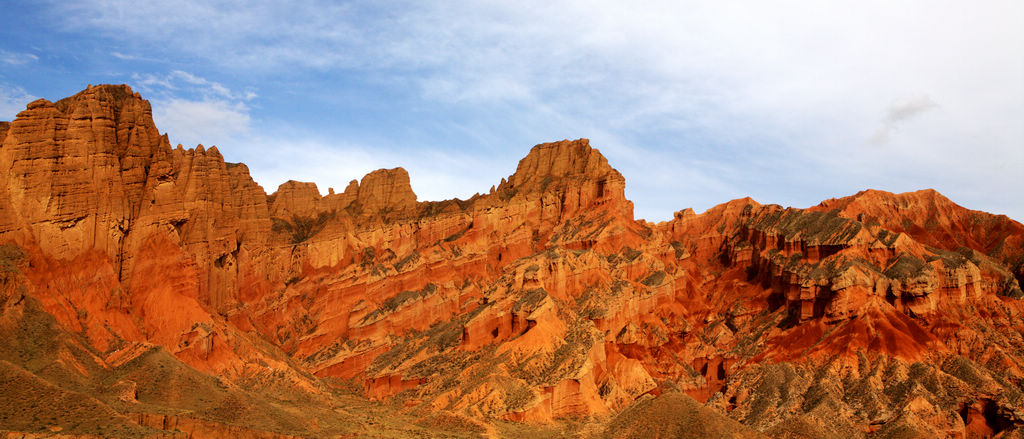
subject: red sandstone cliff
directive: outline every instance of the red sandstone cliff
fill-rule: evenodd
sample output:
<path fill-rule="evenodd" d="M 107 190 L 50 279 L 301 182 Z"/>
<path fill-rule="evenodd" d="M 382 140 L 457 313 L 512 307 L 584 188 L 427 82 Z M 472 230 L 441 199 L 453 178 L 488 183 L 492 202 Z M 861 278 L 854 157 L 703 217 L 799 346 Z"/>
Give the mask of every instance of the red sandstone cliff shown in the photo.
<path fill-rule="evenodd" d="M 196 437 L 357 434 L 385 429 L 366 413 L 342 408 L 361 404 L 345 391 L 400 406 L 395 416 L 436 434 L 451 424 L 493 435 L 498 421 L 557 423 L 583 417 L 610 436 L 765 434 L 775 437 L 929 436 L 979 436 L 1015 433 L 1024 423 L 1021 413 L 1024 345 L 1020 282 L 1024 271 L 1024 226 L 1007 218 L 964 209 L 933 191 L 899 194 L 869 191 L 802 210 L 735 199 L 699 215 L 688 209 L 657 225 L 634 219 L 623 178 L 586 139 L 536 145 L 513 173 L 488 193 L 463 200 L 418 203 L 405 169 L 376 170 L 339 192 L 322 197 L 314 184 L 289 181 L 268 196 L 251 178 L 245 165 L 226 163 L 215 147 L 172 148 L 152 123 L 150 104 L 126 86 L 96 86 L 59 102 L 35 101 L 10 124 L 0 124 L 0 235 L 3 282 L 0 364 L 6 386 L 26 379 L 85 409 L 77 415 L 55 414 L 64 403 L 30 392 L 0 398 L 0 431 L 157 436 L 173 430 Z M 97 416 L 116 419 L 98 431 L 57 419 Z M 34 420 L 17 417 L 11 406 L 33 406 Z"/>

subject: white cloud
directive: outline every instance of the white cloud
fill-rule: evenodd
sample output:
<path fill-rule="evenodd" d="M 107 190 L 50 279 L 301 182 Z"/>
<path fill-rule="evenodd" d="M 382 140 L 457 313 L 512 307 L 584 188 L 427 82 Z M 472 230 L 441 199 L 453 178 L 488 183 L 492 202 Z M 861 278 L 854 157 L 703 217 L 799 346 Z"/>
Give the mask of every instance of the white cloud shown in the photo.
<path fill-rule="evenodd" d="M 0 83 L 0 121 L 12 121 L 17 113 L 23 111 L 29 103 L 39 98 L 31 95 L 21 88 L 17 87 L 6 86 Z"/>
<path fill-rule="evenodd" d="M 909 119 L 938 106 L 929 96 L 920 96 L 904 99 L 894 102 L 889 108 L 888 113 L 885 119 L 885 123 L 896 123 Z"/>
<path fill-rule="evenodd" d="M 917 96 L 911 98 L 901 99 L 891 104 L 888 109 L 881 125 L 871 137 L 870 141 L 875 144 L 881 144 L 886 143 L 889 139 L 891 132 L 898 129 L 898 125 L 938 106 L 929 96 Z"/>
<path fill-rule="evenodd" d="M 706 3 L 658 1 L 632 5 L 617 1 L 509 3 L 472 3 L 440 1 L 336 4 L 324 1 L 298 8 L 268 1 L 224 8 L 201 1 L 138 4 L 126 1 L 75 2 L 54 13 L 71 28 L 103 32 L 122 41 L 214 65 L 223 70 L 286 77 L 292 72 L 351 72 L 415 90 L 426 105 L 455 106 L 477 120 L 464 122 L 467 138 L 494 138 L 493 132 L 554 136 L 531 139 L 533 143 L 565 137 L 591 137 L 629 179 L 646 188 L 633 194 L 639 210 L 664 219 L 681 206 L 693 205 L 699 210 L 735 195 L 756 194 L 766 202 L 781 201 L 804 205 L 871 186 L 903 191 L 932 185 L 944 192 L 982 193 L 987 188 L 989 203 L 971 206 L 1024 216 L 1020 206 L 1024 182 L 1011 172 L 994 172 L 990 161 L 1024 169 L 1021 147 L 1024 115 L 1024 42 L 1018 17 L 1024 16 L 1024 2 L 992 0 L 972 3 L 911 1 Z M 230 91 L 175 73 L 162 78 L 145 78 L 153 83 L 188 84 L 203 89 L 204 98 L 240 102 L 249 94 Z M 886 157 L 850 155 L 868 139 L 887 142 Z M 893 100 L 926 92 L 903 103 Z M 693 170 L 694 162 L 714 171 Z M 941 111 L 928 111 L 941 101 Z"/>
<path fill-rule="evenodd" d="M 137 88 L 144 92 L 148 93 L 157 90 L 164 92 L 177 89 L 171 82 L 169 78 L 165 76 L 158 76 L 150 74 L 133 74 L 132 79 Z"/>
<path fill-rule="evenodd" d="M 253 91 L 235 92 L 221 84 L 182 70 L 175 70 L 165 74 L 132 74 L 132 85 L 141 91 L 152 103 L 155 123 L 160 130 L 167 133 L 173 143 L 180 143 L 188 147 L 202 144 L 206 146 L 217 145 L 236 145 L 240 139 L 253 138 L 251 110 L 246 103 L 257 96 Z"/>
<path fill-rule="evenodd" d="M 142 74 L 133 74 L 132 79 L 144 92 L 157 94 L 176 93 L 188 93 L 194 95 L 198 95 L 209 98 L 243 101 L 251 100 L 257 97 L 256 93 L 250 90 L 242 92 L 235 92 L 218 82 L 212 81 L 181 70 L 175 70 L 163 75 L 158 75 L 150 73 Z"/>
<path fill-rule="evenodd" d="M 237 96 L 226 87 L 217 82 L 209 81 L 203 78 L 194 75 L 190 73 L 179 70 L 175 70 L 168 75 L 169 80 L 179 79 L 191 85 L 203 87 L 208 94 L 212 94 L 222 98 L 231 99 L 250 99 L 254 97 L 247 93 Z"/>
<path fill-rule="evenodd" d="M 0 49 L 0 62 L 12 65 L 20 65 L 38 61 L 38 56 L 30 53 L 13 52 Z"/>
<path fill-rule="evenodd" d="M 235 139 L 236 148 L 220 150 L 228 161 L 237 160 L 243 155 L 242 148 L 260 152 L 247 157 L 245 161 L 253 178 L 269 193 L 276 191 L 279 185 L 289 180 L 296 180 L 316 183 L 321 193 L 326 195 L 329 187 L 341 193 L 351 180 L 360 180 L 368 173 L 376 169 L 402 167 L 409 172 L 411 185 L 419 201 L 435 201 L 453 198 L 469 198 L 476 192 L 485 192 L 504 176 L 495 176 L 494 170 L 478 158 L 460 156 L 432 149 L 403 153 L 388 151 L 372 146 L 316 137 L 279 136 L 281 132 L 269 137 L 243 137 Z M 487 181 L 486 185 L 480 185 L 479 181 Z"/>
<path fill-rule="evenodd" d="M 172 98 L 165 100 L 155 100 L 153 104 L 154 120 L 158 127 L 169 135 L 171 141 L 191 147 L 201 143 L 207 146 L 228 144 L 237 145 L 239 138 L 250 135 L 251 121 L 248 108 L 242 103 L 235 103 L 219 100 L 201 100 L 197 101 L 177 98 Z"/>

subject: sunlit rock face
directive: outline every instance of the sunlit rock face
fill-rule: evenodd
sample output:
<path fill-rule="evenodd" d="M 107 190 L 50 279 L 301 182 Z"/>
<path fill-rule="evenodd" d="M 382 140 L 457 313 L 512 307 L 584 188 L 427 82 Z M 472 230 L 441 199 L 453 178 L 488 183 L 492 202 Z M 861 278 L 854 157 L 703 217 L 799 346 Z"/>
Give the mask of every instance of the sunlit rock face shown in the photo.
<path fill-rule="evenodd" d="M 390 428 L 439 434 L 450 427 L 500 436 L 508 422 L 553 427 L 586 422 L 588 435 L 724 437 L 983 436 L 1018 432 L 1021 416 L 1024 345 L 1020 282 L 1024 279 L 1024 227 L 1010 218 L 964 209 L 932 190 L 898 194 L 870 190 L 801 210 L 736 199 L 698 214 L 687 208 L 659 225 L 635 219 L 622 176 L 586 139 L 539 144 L 492 190 L 465 200 L 418 202 L 405 169 L 377 170 L 324 197 L 313 183 L 289 181 L 267 195 L 242 164 L 226 163 L 216 147 L 173 148 L 153 124 L 150 104 L 126 86 L 95 86 L 58 102 L 34 101 L 10 123 L 0 123 L 0 291 L 0 382 L 12 397 L 0 396 L 0 430 L 110 436 L 156 436 L 175 431 L 195 437 L 270 437 L 356 434 Z M 405 425 L 368 423 L 382 406 Z M 82 409 L 69 415 L 55 408 L 76 397 Z M 113 419 L 101 426 L 62 420 L 100 417 Z M 35 411 L 14 410 L 30 402 Z"/>

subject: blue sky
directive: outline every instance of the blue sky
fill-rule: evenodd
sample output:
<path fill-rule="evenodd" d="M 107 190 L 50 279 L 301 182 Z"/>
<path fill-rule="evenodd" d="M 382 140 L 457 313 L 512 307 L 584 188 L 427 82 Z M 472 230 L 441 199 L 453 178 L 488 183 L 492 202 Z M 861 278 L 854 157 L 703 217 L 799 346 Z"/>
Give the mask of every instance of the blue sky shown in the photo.
<path fill-rule="evenodd" d="M 0 19 L 0 120 L 11 120 L 31 99 L 67 97 L 94 83 L 127 83 L 152 102 L 157 125 L 175 143 L 217 145 L 227 160 L 247 163 L 255 179 L 269 192 L 288 179 L 316 182 L 324 193 L 377 168 L 405 166 L 420 200 L 438 200 L 484 192 L 514 171 L 517 163 L 535 143 L 588 137 L 625 176 L 637 217 L 659 222 L 688 206 L 700 211 L 731 199 L 750 196 L 761 202 L 804 207 L 869 188 L 900 192 L 933 187 L 964 206 L 1024 218 L 1024 1 L 699 2 L 511 2 L 379 1 L 370 2 L 176 1 L 178 2 L 80 1 L 6 1 Z"/>

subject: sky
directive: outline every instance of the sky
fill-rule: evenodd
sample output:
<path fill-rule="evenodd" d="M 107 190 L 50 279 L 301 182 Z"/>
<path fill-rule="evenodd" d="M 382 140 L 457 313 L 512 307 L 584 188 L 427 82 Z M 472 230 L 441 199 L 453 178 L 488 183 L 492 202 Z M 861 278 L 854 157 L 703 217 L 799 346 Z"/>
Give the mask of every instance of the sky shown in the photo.
<path fill-rule="evenodd" d="M 536 144 L 564 139 L 588 138 L 626 178 L 626 196 L 634 202 L 636 217 L 658 222 L 689 206 L 699 212 L 732 199 L 749 196 L 760 202 L 803 208 L 870 188 L 898 192 L 934 188 L 964 207 L 1024 218 L 1024 1 L 643 1 L 367 1 L 206 1 L 144 2 L 111 0 L 45 1 L 5 1 L 0 19 L 0 120 L 10 120 L 33 99 L 63 99 L 92 84 L 127 83 L 151 102 L 157 127 L 175 144 L 217 146 L 228 161 L 247 163 L 254 179 L 270 193 L 286 180 L 314 181 L 324 194 L 377 168 L 407 168 L 419 200 L 440 200 L 482 193 L 515 171 L 518 161 Z"/>

